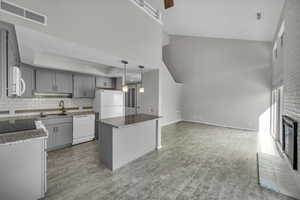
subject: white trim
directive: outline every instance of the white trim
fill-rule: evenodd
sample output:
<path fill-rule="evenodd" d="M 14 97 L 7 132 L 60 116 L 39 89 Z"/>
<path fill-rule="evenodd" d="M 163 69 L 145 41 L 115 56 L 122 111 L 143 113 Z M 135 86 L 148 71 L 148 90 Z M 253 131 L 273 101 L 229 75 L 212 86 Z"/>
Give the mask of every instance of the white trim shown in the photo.
<path fill-rule="evenodd" d="M 149 16 L 162 25 L 163 25 L 162 20 L 162 16 L 160 11 L 158 10 L 156 10 L 160 13 L 158 17 L 157 17 L 152 14 L 154 9 L 153 7 L 150 11 L 149 8 L 144 8 L 146 7 L 141 5 L 136 1 L 138 0 L 128 0 L 131 2 L 139 8 L 141 9 Z M 152 6 L 150 4 L 146 2 L 148 7 Z"/>
<path fill-rule="evenodd" d="M 165 124 L 161 124 L 161 127 L 166 126 L 177 123 L 184 120 L 180 119 L 177 119 L 179 120 L 176 120 L 164 123 Z"/>
<path fill-rule="evenodd" d="M 284 20 L 281 25 L 280 29 L 278 33 L 278 38 L 282 37 L 283 33 L 284 35 L 286 23 Z"/>
<path fill-rule="evenodd" d="M 237 127 L 233 126 L 223 125 L 216 123 L 206 122 L 202 121 L 190 120 L 181 120 L 184 122 L 198 123 L 203 124 L 214 126 L 222 127 L 227 128 L 242 130 L 249 131 L 258 132 L 258 130 L 245 128 Z"/>
<path fill-rule="evenodd" d="M 48 19 L 46 15 L 40 13 L 24 7 L 18 5 L 9 1 L 5 0 L 0 0 L 0 3 L 3 2 L 7 3 L 20 8 L 24 10 L 24 16 L 22 16 L 15 14 L 11 12 L 9 12 L 1 8 L 1 5 L 0 7 L 0 11 L 7 14 L 23 19 L 28 21 L 36 23 L 42 25 L 47 26 L 47 23 Z M 30 19 L 26 17 L 25 18 L 25 14 L 26 10 L 38 15 L 43 16 L 45 19 L 45 23 L 43 23 Z"/>
<path fill-rule="evenodd" d="M 73 137 L 73 140 L 72 145 L 75 145 L 91 141 L 95 139 L 95 137 L 93 136 L 89 136 L 87 137 L 74 139 Z"/>
<path fill-rule="evenodd" d="M 158 150 L 162 149 L 162 145 L 158 146 L 157 145 L 156 150 Z"/>

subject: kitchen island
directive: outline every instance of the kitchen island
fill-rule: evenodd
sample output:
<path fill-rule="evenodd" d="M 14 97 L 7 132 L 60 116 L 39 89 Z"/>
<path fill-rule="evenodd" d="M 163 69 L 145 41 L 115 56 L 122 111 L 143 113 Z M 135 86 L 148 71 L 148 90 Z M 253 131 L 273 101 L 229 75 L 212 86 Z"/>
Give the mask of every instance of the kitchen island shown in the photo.
<path fill-rule="evenodd" d="M 100 123 L 99 130 L 100 158 L 106 167 L 113 171 L 127 164 L 132 161 L 137 159 L 148 153 L 160 148 L 160 131 L 159 118 L 158 116 L 143 114 L 138 114 L 136 115 L 125 116 L 99 120 L 98 122 Z"/>

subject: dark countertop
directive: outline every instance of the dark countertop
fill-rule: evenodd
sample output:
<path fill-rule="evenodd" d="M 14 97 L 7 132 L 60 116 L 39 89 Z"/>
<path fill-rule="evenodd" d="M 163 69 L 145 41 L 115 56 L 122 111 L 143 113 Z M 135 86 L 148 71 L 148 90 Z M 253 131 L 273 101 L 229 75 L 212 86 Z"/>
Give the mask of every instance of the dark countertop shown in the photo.
<path fill-rule="evenodd" d="M 48 137 L 46 132 L 42 129 L 38 129 L 34 128 L 35 129 L 12 132 L 8 132 L 6 133 L 4 132 L 0 134 L 0 145 L 4 144 L 8 144 L 18 142 L 22 142 L 22 141 L 31 139 L 38 138 Z M 58 115 L 52 114 L 45 117 L 40 117 L 40 115 L 36 115 L 18 116 L 6 117 L 0 118 L 0 123 L 5 124 L 6 122 L 11 123 L 15 123 L 18 121 L 26 120 L 41 121 L 50 119 L 63 118 L 70 117 L 78 115 L 82 115 L 95 114 L 95 112 L 91 111 L 80 111 L 76 112 L 68 112 L 67 115 Z"/>
<path fill-rule="evenodd" d="M 156 119 L 160 118 L 159 116 L 144 114 L 136 114 L 138 115 L 120 116 L 122 117 L 109 118 L 100 120 L 97 122 L 101 123 L 117 128 L 123 127 L 124 126 L 131 125 L 133 124 L 142 122 Z"/>
<path fill-rule="evenodd" d="M 0 136 L 0 145 L 4 144 L 6 145 L 12 143 L 18 142 L 22 142 L 26 140 L 38 138 L 45 138 L 47 137 L 47 133 L 42 129 L 35 129 L 33 130 L 21 131 L 12 133 L 2 134 Z"/>
<path fill-rule="evenodd" d="M 36 128 L 35 120 L 33 119 L 21 119 L 19 120 L 14 120 L 0 121 L 0 135 L 5 134 L 12 132 L 16 132 L 21 131 L 37 129 Z"/>
<path fill-rule="evenodd" d="M 49 114 L 45 117 L 41 117 L 40 115 L 27 115 L 21 116 L 4 117 L 0 118 L 0 121 L 4 121 L 19 120 L 29 119 L 40 120 L 44 120 L 56 118 L 61 118 L 70 117 L 78 115 L 82 115 L 95 114 L 95 112 L 93 111 L 79 111 L 77 112 L 67 112 L 67 114 L 65 115 L 59 115 L 59 113 L 55 114 Z"/>

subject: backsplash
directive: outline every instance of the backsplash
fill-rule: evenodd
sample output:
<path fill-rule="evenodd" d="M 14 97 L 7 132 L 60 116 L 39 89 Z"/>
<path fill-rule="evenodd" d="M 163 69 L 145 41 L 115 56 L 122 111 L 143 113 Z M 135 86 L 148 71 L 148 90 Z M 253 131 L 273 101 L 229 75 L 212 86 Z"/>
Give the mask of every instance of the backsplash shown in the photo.
<path fill-rule="evenodd" d="M 1 99 L 0 100 L 0 117 L 4 117 L 18 115 L 22 115 L 39 114 L 39 110 L 54 111 L 56 110 L 54 109 L 59 109 L 59 101 L 63 100 L 65 103 L 65 108 L 70 110 L 70 112 L 78 110 L 91 110 L 93 105 L 93 99 L 86 99 L 82 98 L 78 99 L 64 98 L 33 98 L 27 99 L 15 98 L 3 98 Z"/>

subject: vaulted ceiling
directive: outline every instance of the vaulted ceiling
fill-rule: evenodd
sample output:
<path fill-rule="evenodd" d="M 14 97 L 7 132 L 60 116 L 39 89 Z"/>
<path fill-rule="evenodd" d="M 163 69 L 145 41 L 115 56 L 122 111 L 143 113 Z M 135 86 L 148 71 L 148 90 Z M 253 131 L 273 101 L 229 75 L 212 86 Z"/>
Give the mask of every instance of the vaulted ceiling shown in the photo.
<path fill-rule="evenodd" d="M 248 40 L 267 41 L 272 41 L 275 33 L 276 29 L 284 3 L 284 0 L 175 0 L 175 7 L 167 10 L 163 10 L 163 0 L 146 0 L 155 7 L 163 11 L 164 28 L 167 33 L 171 34 L 208 37 L 223 38 Z M 257 14 L 259 11 L 262 15 L 261 20 L 257 20 Z"/>

